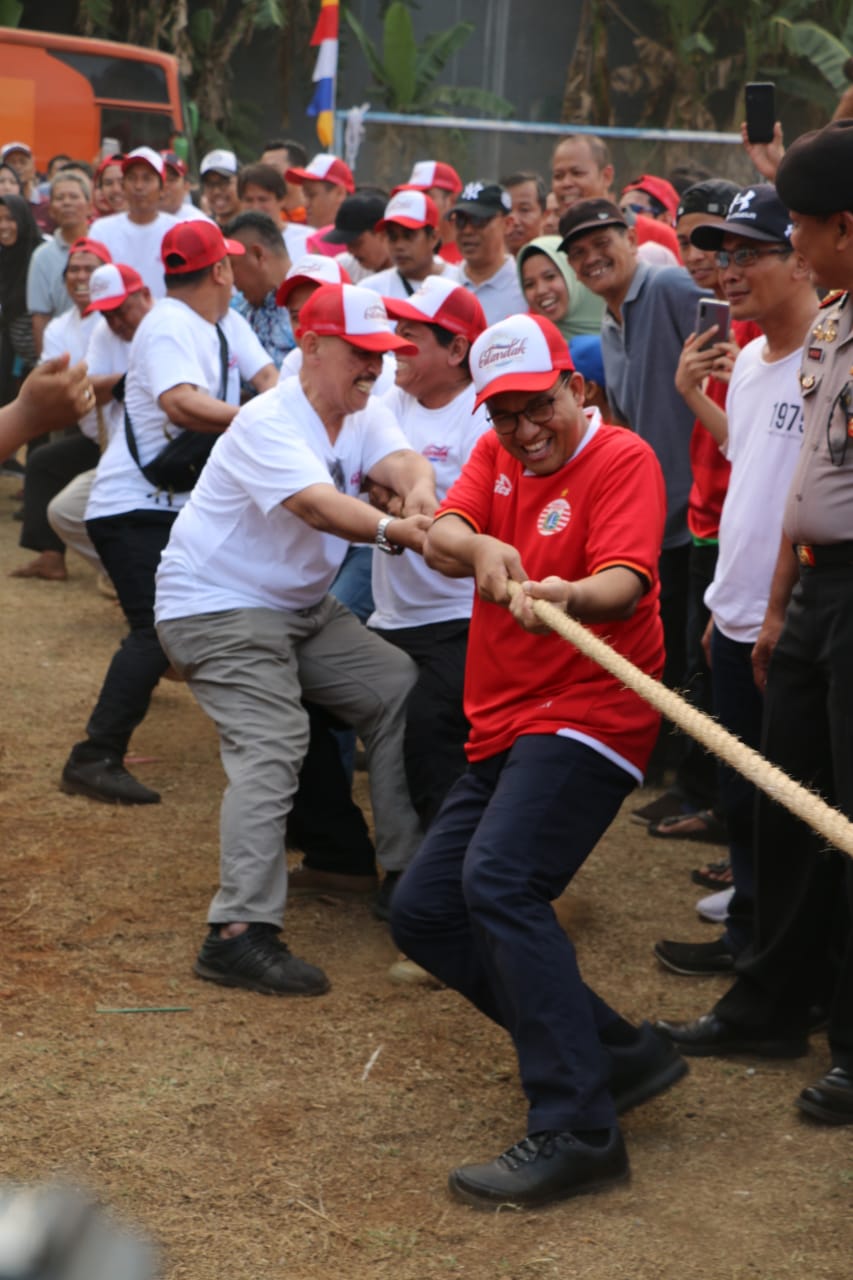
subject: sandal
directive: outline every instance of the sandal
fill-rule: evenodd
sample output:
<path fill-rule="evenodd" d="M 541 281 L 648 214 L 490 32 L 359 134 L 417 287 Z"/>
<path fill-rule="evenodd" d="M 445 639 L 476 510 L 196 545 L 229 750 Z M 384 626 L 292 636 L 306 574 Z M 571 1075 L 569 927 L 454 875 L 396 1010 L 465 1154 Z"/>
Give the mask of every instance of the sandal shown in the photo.
<path fill-rule="evenodd" d="M 714 891 L 722 891 L 733 887 L 733 877 L 731 865 L 727 859 L 719 862 L 712 863 L 691 872 L 691 880 L 696 884 Z"/>
<path fill-rule="evenodd" d="M 711 810 L 701 810 L 696 812 L 669 816 L 649 824 L 648 830 L 651 835 L 669 839 L 681 839 L 714 844 L 728 844 L 728 838 L 725 826 Z"/>

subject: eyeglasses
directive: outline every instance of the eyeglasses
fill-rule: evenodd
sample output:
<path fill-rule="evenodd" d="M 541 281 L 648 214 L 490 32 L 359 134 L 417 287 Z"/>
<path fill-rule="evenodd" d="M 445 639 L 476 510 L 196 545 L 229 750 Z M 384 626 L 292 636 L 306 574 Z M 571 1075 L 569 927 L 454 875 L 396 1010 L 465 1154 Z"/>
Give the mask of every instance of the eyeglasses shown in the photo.
<path fill-rule="evenodd" d="M 638 215 L 653 215 L 653 209 L 648 205 L 640 203 L 627 203 L 619 206 L 623 214 L 629 212 Z"/>
<path fill-rule="evenodd" d="M 516 433 L 522 418 L 534 426 L 546 426 L 554 417 L 554 407 L 559 394 L 566 384 L 567 376 L 562 374 L 555 395 L 531 399 L 520 412 L 501 412 L 494 414 L 486 414 L 487 419 L 492 427 L 499 436 L 506 436 Z"/>
<path fill-rule="evenodd" d="M 492 222 L 497 215 L 485 216 L 478 216 L 469 214 L 462 212 L 451 211 L 449 218 L 459 230 L 463 230 L 469 225 L 475 229 L 482 229 Z"/>
<path fill-rule="evenodd" d="M 751 247 L 741 247 L 733 251 L 718 250 L 715 254 L 715 259 L 718 267 L 724 269 L 733 264 L 738 267 L 747 267 L 752 266 L 761 258 L 773 256 L 787 257 L 793 252 L 791 248 L 780 248 L 761 251 Z"/>

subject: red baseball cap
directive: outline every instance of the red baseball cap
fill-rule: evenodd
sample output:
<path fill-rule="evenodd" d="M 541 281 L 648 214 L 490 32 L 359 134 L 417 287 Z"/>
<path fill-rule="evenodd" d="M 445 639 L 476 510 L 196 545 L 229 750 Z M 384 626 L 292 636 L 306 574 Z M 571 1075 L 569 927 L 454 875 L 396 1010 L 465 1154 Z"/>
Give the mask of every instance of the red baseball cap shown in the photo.
<path fill-rule="evenodd" d="M 116 153 L 104 157 L 98 164 L 95 170 L 94 179 L 96 183 L 107 168 L 114 166 L 122 168 L 124 157 L 123 153 Z"/>
<path fill-rule="evenodd" d="M 114 310 L 121 306 L 132 294 L 146 288 L 145 283 L 137 271 L 127 264 L 106 263 L 93 272 L 90 281 L 90 301 L 83 314 L 88 315 L 94 312 L 102 312 Z"/>
<path fill-rule="evenodd" d="M 456 170 L 450 165 L 444 162 L 427 160 L 415 163 L 412 173 L 406 185 L 423 190 L 434 188 L 444 189 L 458 195 L 462 190 L 463 184 Z"/>
<path fill-rule="evenodd" d="M 209 220 L 192 219 L 178 224 L 167 231 L 163 238 L 161 246 L 161 258 L 168 274 L 187 274 L 215 264 L 229 254 L 239 256 L 245 254 L 245 247 L 239 242 L 225 238 L 217 225 Z"/>
<path fill-rule="evenodd" d="M 343 186 L 350 195 L 355 191 L 355 185 L 351 169 L 341 160 L 332 154 L 322 153 L 314 156 L 306 168 L 290 168 L 286 170 L 284 176 L 287 183 L 301 184 L 306 181 L 324 181 Z"/>
<path fill-rule="evenodd" d="M 419 288 L 405 300 L 384 298 L 387 312 L 394 320 L 405 319 L 419 323 L 434 324 L 453 333 L 461 334 L 472 343 L 488 326 L 480 301 L 469 289 L 442 276 L 433 275 L 426 278 Z"/>
<path fill-rule="evenodd" d="M 188 168 L 184 160 L 173 150 L 164 150 L 160 154 L 165 168 L 170 168 L 182 176 L 186 176 L 188 172 Z"/>
<path fill-rule="evenodd" d="M 674 218 L 679 204 L 679 196 L 674 187 L 665 179 L 652 175 L 643 175 L 628 184 L 623 188 L 622 195 L 629 191 L 636 190 L 642 191 L 657 200 Z"/>
<path fill-rule="evenodd" d="M 479 407 L 486 399 L 501 392 L 512 391 L 539 391 L 549 389 L 560 371 L 574 371 L 574 366 L 566 342 L 554 324 L 543 316 L 518 314 L 509 317 L 485 330 L 472 345 L 469 360 L 476 393 L 475 407 Z"/>
<path fill-rule="evenodd" d="M 88 252 L 99 258 L 104 263 L 112 263 L 112 258 L 109 249 L 102 242 L 86 237 L 79 237 L 71 246 L 69 250 L 69 259 L 72 254 L 79 252 Z"/>
<path fill-rule="evenodd" d="M 382 297 L 372 290 L 352 285 L 325 284 L 319 287 L 302 308 L 296 336 L 299 340 L 310 332 L 323 336 L 337 336 L 359 350 L 379 353 L 393 350 L 410 355 L 417 354 L 417 348 L 396 335 L 392 329 Z"/>
<path fill-rule="evenodd" d="M 383 217 L 375 226 L 377 231 L 386 229 L 389 224 L 400 225 L 407 228 L 416 229 L 427 227 L 437 228 L 440 220 L 438 209 L 434 201 L 422 191 L 406 186 L 396 192 L 386 206 Z"/>
<path fill-rule="evenodd" d="M 164 163 L 160 153 L 147 146 L 140 146 L 124 156 L 121 162 L 122 172 L 126 173 L 133 164 L 143 164 L 153 170 L 162 181 L 164 174 Z"/>
<path fill-rule="evenodd" d="M 336 258 L 318 254 L 310 254 L 302 257 L 291 267 L 276 294 L 276 302 L 279 307 L 286 306 L 289 296 L 299 284 L 313 283 L 319 286 L 326 284 L 351 284 L 351 278 L 345 268 L 339 264 Z"/>

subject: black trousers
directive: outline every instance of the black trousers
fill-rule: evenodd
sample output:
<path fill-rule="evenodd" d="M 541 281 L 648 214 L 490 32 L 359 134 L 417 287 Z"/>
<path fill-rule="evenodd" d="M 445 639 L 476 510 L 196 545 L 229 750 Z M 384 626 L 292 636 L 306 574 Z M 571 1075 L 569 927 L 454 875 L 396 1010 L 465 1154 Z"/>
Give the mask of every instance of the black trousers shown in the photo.
<path fill-rule="evenodd" d="M 806 1031 L 810 1004 L 830 1002 L 829 1040 L 834 1063 L 853 1071 L 853 861 L 760 792 L 756 812 L 755 944 L 737 963 L 737 981 L 715 1008 L 727 1022 L 772 1034 L 800 1035 Z M 853 818 L 853 568 L 804 569 L 789 604 L 785 625 L 768 670 L 763 733 L 763 752 L 793 777 L 819 791 L 831 803 Z"/>
<path fill-rule="evenodd" d="M 96 704 L 86 728 L 87 739 L 73 747 L 73 759 L 99 758 L 106 755 L 122 758 L 133 731 L 144 718 L 154 689 L 170 663 L 160 645 L 154 626 L 155 574 L 177 512 L 140 510 L 86 522 L 87 531 L 113 583 L 130 628 L 110 664 Z"/>
<path fill-rule="evenodd" d="M 97 466 L 100 455 L 98 445 L 75 429 L 74 433 L 54 442 L 46 443 L 27 455 L 24 485 L 23 520 L 19 541 L 19 546 L 40 552 L 49 550 L 64 552 L 66 546 L 50 526 L 47 516 L 47 508 L 51 500 L 79 474 Z"/>

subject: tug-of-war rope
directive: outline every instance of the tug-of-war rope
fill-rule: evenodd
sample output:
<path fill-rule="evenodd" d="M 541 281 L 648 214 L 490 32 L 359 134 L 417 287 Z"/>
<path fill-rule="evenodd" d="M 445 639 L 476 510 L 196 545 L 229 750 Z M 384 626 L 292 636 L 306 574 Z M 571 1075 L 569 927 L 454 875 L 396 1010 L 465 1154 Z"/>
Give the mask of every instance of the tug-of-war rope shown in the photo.
<path fill-rule="evenodd" d="M 853 856 L 853 823 L 819 796 L 797 782 L 755 750 L 749 747 L 705 713 L 692 706 L 677 693 L 646 674 L 575 619 L 550 602 L 531 599 L 532 610 L 540 620 L 590 659 L 599 665 L 714 754 L 846 854 Z M 511 597 L 521 589 L 517 583 L 509 581 L 508 586 Z"/>

